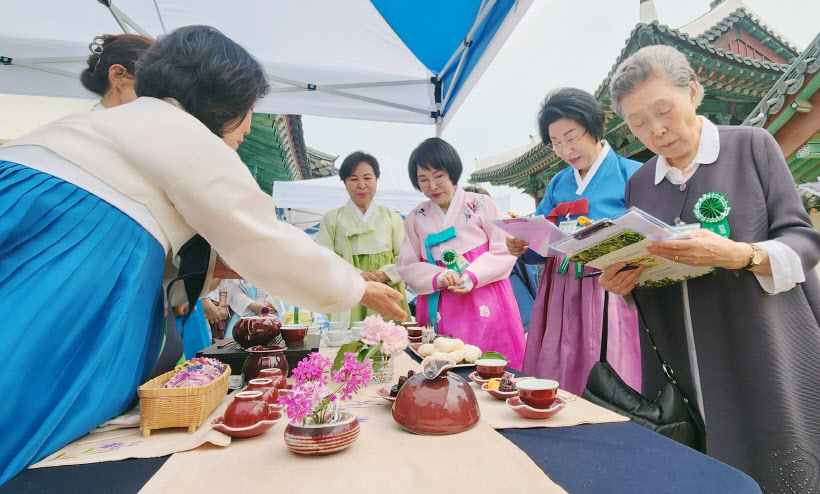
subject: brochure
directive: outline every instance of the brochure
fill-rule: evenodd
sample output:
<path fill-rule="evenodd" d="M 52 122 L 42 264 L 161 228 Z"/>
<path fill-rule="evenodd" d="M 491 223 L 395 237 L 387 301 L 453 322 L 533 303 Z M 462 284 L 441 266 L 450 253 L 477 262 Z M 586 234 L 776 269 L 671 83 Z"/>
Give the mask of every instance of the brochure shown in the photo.
<path fill-rule="evenodd" d="M 499 228 L 509 235 L 522 240 L 529 242 L 529 248 L 544 257 L 563 255 L 563 253 L 550 248 L 550 245 L 567 238 L 568 234 L 542 216 L 518 218 L 513 218 L 494 220 L 490 221 L 495 227 Z"/>
<path fill-rule="evenodd" d="M 638 286 L 661 287 L 709 274 L 714 268 L 690 266 L 652 255 L 646 249 L 655 240 L 692 237 L 688 231 L 700 225 L 686 225 L 682 227 L 675 227 L 668 225 L 637 208 L 633 207 L 618 215 L 603 219 L 555 243 L 551 247 L 567 255 L 571 261 L 598 269 L 604 269 L 620 261 L 646 266 L 638 282 Z"/>

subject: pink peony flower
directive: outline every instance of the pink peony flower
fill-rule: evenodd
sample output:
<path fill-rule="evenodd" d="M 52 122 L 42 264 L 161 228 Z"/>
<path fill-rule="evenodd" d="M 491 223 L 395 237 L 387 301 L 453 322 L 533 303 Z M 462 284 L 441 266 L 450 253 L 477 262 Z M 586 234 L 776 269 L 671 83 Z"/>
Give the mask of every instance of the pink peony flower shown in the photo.
<path fill-rule="evenodd" d="M 398 356 L 408 345 L 407 331 L 404 328 L 390 321 L 385 321 L 380 315 L 372 315 L 365 318 L 364 330 L 360 333 L 359 340 L 363 343 L 369 346 L 377 346 L 381 341 L 382 345 L 380 351 L 382 353 L 394 357 Z"/>

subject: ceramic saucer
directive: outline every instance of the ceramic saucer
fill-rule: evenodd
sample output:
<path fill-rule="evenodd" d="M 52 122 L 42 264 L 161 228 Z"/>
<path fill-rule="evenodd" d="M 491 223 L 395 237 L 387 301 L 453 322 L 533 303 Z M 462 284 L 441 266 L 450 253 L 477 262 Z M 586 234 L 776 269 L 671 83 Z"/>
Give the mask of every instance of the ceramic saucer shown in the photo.
<path fill-rule="evenodd" d="M 500 390 L 488 387 L 489 383 L 490 382 L 486 382 L 481 385 L 481 389 L 488 392 L 492 396 L 497 399 L 502 400 L 518 396 L 518 392 L 517 390 L 509 392 L 500 391 Z M 513 384 L 515 381 L 513 379 Z"/>
<path fill-rule="evenodd" d="M 235 428 L 229 427 L 223 423 L 224 417 L 220 416 L 213 420 L 211 423 L 213 429 L 223 433 L 234 438 L 250 438 L 258 436 L 264 433 L 273 427 L 278 422 L 282 419 L 283 416 L 281 412 L 275 412 L 277 419 L 261 421 L 249 427 L 239 428 Z"/>
<path fill-rule="evenodd" d="M 518 396 L 517 396 L 506 399 L 506 404 L 521 416 L 530 419 L 548 419 L 555 415 L 567 406 L 566 401 L 560 397 L 556 397 L 549 408 L 545 409 L 536 409 L 524 404 Z"/>
<path fill-rule="evenodd" d="M 392 387 L 392 385 L 388 385 L 380 388 L 377 390 L 377 394 L 382 398 L 386 400 L 391 402 L 395 402 L 396 398 L 397 397 L 390 396 L 390 392 Z"/>
<path fill-rule="evenodd" d="M 478 371 L 473 371 L 475 372 L 470 373 L 468 377 L 475 383 L 481 386 L 488 382 L 491 379 L 485 379 L 479 376 Z M 504 375 L 495 379 L 501 379 L 504 377 L 509 377 L 511 380 L 514 376 L 513 374 L 507 371 Z"/>
<path fill-rule="evenodd" d="M 339 347 L 343 345 L 351 342 L 355 340 L 351 337 L 348 337 L 341 341 L 335 342 L 330 341 L 328 338 L 324 337 L 321 341 L 325 345 L 329 347 Z"/>

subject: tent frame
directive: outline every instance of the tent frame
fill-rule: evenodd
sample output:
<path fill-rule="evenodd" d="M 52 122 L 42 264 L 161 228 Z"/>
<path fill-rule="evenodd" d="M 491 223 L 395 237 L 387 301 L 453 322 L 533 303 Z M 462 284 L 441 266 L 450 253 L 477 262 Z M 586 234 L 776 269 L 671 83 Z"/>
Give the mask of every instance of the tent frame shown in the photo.
<path fill-rule="evenodd" d="M 274 75 L 266 68 L 269 79 L 287 86 L 269 89 L 271 93 L 299 92 L 304 91 L 317 91 L 344 98 L 348 98 L 419 114 L 427 114 L 436 124 L 436 133 L 439 137 L 443 130 L 443 118 L 450 100 L 462 74 L 462 69 L 473 42 L 476 32 L 480 27 L 498 0 L 482 0 L 481 6 L 470 30 L 438 75 L 434 76 L 429 79 L 354 83 L 321 85 L 287 79 Z M 433 85 L 436 110 L 432 112 L 424 108 L 413 107 L 343 91 L 349 89 L 411 85 L 423 85 Z M 73 78 L 78 78 L 78 74 L 48 66 L 47 64 L 84 61 L 87 57 L 50 57 L 17 59 L 0 55 L 0 65 L 14 65 Z M 137 33 L 150 39 L 154 39 L 149 32 L 144 29 L 109 0 L 96 0 L 107 9 L 125 34 Z M 457 58 L 458 60 L 451 83 L 442 101 L 441 89 L 444 77 L 452 68 Z M 164 32 L 165 28 L 158 4 L 154 1 L 158 17 Z"/>

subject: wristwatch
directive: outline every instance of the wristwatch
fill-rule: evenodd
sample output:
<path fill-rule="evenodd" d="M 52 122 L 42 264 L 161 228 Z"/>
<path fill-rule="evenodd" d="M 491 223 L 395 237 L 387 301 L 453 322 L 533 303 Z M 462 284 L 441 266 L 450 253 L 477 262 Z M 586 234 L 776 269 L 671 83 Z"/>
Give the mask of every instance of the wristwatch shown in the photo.
<path fill-rule="evenodd" d="M 753 251 L 749 259 L 749 263 L 743 269 L 751 269 L 759 265 L 763 261 L 764 255 L 763 250 L 754 244 L 749 244 Z"/>

